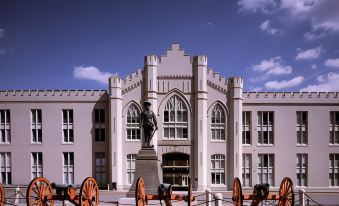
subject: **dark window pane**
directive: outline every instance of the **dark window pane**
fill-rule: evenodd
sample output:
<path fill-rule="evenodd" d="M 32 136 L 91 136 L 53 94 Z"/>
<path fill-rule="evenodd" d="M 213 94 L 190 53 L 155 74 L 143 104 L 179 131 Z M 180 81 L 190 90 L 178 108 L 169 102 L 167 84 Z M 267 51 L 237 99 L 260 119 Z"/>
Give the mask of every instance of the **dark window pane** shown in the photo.
<path fill-rule="evenodd" d="M 100 122 L 103 123 L 105 122 L 105 110 L 104 109 L 100 109 Z"/>

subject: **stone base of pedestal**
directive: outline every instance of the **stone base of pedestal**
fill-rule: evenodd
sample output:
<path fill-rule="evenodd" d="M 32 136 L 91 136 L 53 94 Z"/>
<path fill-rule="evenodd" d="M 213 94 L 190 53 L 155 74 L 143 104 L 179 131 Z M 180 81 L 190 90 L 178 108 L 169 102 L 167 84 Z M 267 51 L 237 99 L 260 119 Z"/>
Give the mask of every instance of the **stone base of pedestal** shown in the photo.
<path fill-rule="evenodd" d="M 140 177 L 142 177 L 144 181 L 145 187 L 145 193 L 148 194 L 158 194 L 157 189 L 160 185 L 159 172 L 160 165 L 159 164 L 157 155 L 154 149 L 154 148 L 149 147 L 151 148 L 143 148 L 141 149 L 136 157 L 136 166 L 135 164 L 136 169 L 134 178 L 133 183 L 130 188 L 127 194 L 126 193 L 126 197 L 135 197 L 135 191 L 137 179 Z"/>

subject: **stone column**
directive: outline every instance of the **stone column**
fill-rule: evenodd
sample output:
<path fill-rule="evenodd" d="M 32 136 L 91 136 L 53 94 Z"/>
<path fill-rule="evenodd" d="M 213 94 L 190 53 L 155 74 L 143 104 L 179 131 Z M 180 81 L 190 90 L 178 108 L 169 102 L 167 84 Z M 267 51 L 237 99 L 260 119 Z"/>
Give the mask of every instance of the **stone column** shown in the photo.
<path fill-rule="evenodd" d="M 158 119 L 161 117 L 157 116 L 158 112 L 157 93 L 157 73 L 158 57 L 154 55 L 149 55 L 151 56 L 145 56 L 144 59 L 144 65 L 145 73 L 144 77 L 145 89 L 144 101 L 149 101 L 151 104 L 151 110 L 154 112 Z M 157 136 L 158 132 L 156 131 L 152 139 L 152 143 L 154 146 L 155 151 L 157 151 L 157 140 L 158 140 Z"/>
<path fill-rule="evenodd" d="M 123 190 L 123 184 L 122 151 L 122 105 L 121 84 L 121 80 L 118 76 L 114 76 L 109 78 L 109 110 L 110 114 L 109 123 L 110 136 L 109 141 L 109 149 L 111 170 L 111 174 L 110 174 L 112 182 L 116 182 L 117 186 L 117 190 Z"/>
<path fill-rule="evenodd" d="M 207 144 L 208 146 L 207 129 L 207 67 L 207 56 L 201 56 L 203 55 L 193 57 L 194 86 L 195 97 L 194 114 L 195 115 L 194 120 L 194 133 L 192 136 L 194 143 L 194 157 L 195 161 L 191 161 L 192 164 L 196 164 L 194 166 L 195 177 L 194 186 L 198 191 L 205 191 L 207 187 L 207 181 L 209 177 L 207 167 L 208 169 Z"/>
<path fill-rule="evenodd" d="M 233 77 L 228 79 L 228 92 L 227 97 L 228 105 L 230 113 L 229 120 L 229 129 L 228 154 L 228 168 L 226 172 L 226 176 L 228 177 L 228 183 L 230 190 L 233 185 L 233 178 L 238 177 L 241 181 L 242 177 L 242 114 L 243 92 L 243 79 L 239 77 Z"/>

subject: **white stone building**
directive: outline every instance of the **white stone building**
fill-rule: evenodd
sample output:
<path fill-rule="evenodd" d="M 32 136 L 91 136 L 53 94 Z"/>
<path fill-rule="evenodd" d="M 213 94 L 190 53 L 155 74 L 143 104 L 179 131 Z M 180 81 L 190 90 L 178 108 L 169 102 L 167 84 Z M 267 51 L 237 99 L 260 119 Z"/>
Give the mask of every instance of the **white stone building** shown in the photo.
<path fill-rule="evenodd" d="M 141 133 L 138 122 L 138 117 L 146 100 L 152 103 L 151 107 L 157 116 L 159 129 L 155 134 L 152 140 L 158 155 L 161 166 L 160 170 L 161 182 L 171 183 L 179 188 L 187 185 L 188 176 L 192 178 L 193 189 L 201 191 L 210 188 L 214 190 L 231 189 L 234 177 L 241 177 L 243 187 L 251 187 L 260 182 L 270 183 L 274 187 L 279 187 L 281 179 L 286 176 L 291 177 L 295 186 L 313 190 L 339 190 L 339 93 L 259 92 L 243 92 L 243 79 L 239 77 L 224 78 L 208 67 L 206 56 L 188 56 L 174 43 L 164 56 L 158 57 L 154 55 L 146 56 L 144 60 L 144 67 L 123 79 L 116 77 L 110 77 L 108 91 L 84 90 L 12 90 L 0 91 L 0 134 L 1 182 L 6 185 L 27 185 L 33 177 L 43 176 L 51 181 L 61 184 L 80 184 L 86 176 L 93 176 L 103 188 L 112 184 L 119 190 L 128 190 L 133 180 L 135 157 L 141 147 Z"/>

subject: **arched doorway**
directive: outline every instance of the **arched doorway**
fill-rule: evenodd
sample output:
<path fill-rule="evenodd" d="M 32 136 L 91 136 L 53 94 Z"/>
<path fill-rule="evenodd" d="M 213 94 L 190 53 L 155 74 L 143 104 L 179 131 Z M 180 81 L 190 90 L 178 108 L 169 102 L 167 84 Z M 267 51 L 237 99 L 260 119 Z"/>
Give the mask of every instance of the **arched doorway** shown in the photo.
<path fill-rule="evenodd" d="M 189 155 L 187 154 L 175 152 L 176 153 L 168 153 L 163 155 L 162 158 L 163 183 L 171 184 L 172 185 L 174 190 L 185 190 L 186 187 L 187 189 L 189 174 Z"/>

